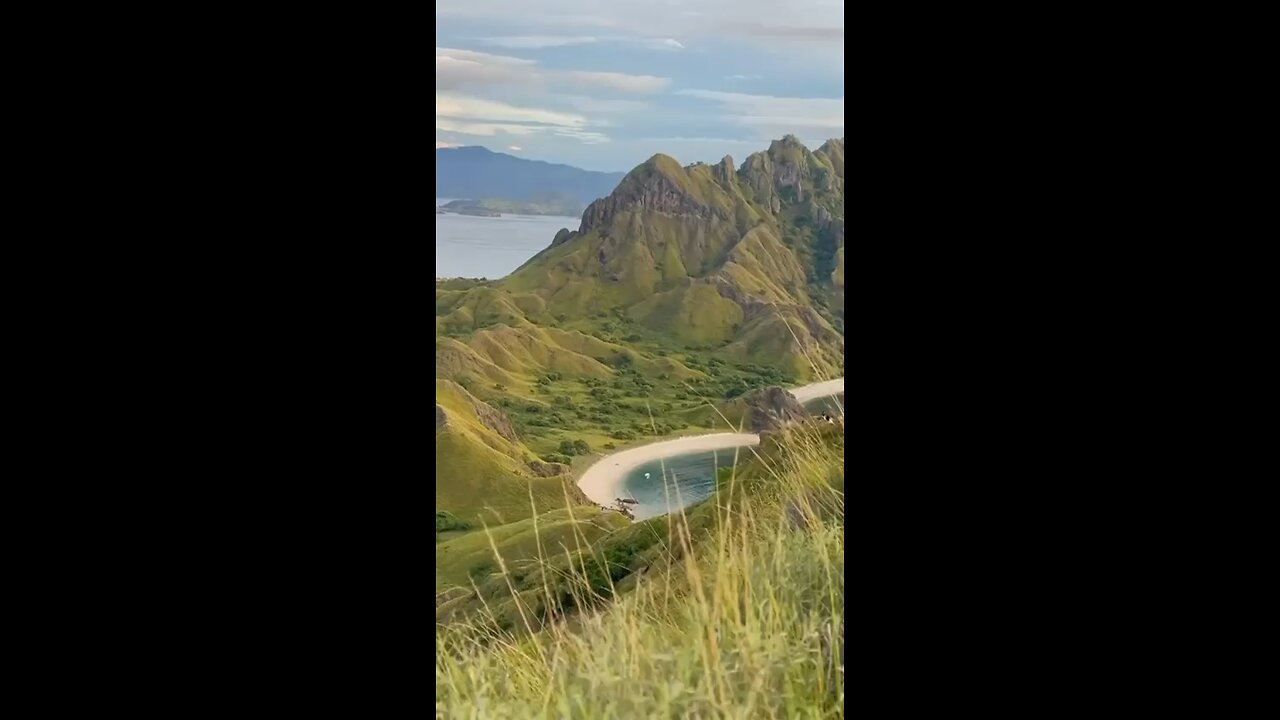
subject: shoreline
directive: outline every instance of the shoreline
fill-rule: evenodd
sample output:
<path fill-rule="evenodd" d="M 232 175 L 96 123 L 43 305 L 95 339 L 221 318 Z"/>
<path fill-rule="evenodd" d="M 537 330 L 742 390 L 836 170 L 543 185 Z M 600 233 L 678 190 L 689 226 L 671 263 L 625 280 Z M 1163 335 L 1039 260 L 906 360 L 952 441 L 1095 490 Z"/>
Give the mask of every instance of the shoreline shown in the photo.
<path fill-rule="evenodd" d="M 606 455 L 588 467 L 578 480 L 576 484 L 591 501 L 606 507 L 614 506 L 616 498 L 620 497 L 625 478 L 630 471 L 644 463 L 685 454 L 758 445 L 760 441 L 758 434 L 722 432 L 684 437 L 652 443 Z"/>
<path fill-rule="evenodd" d="M 754 433 L 715 432 L 688 436 L 645 444 L 601 456 L 585 469 L 574 483 L 590 501 L 605 508 L 616 506 L 615 500 L 621 497 L 625 479 L 628 473 L 644 463 L 693 453 L 760 445 L 760 436 Z M 844 377 L 786 390 L 799 402 L 804 403 L 824 397 L 834 396 L 844 392 Z"/>
<path fill-rule="evenodd" d="M 819 398 L 837 395 L 844 392 L 844 377 L 837 379 L 813 384 L 788 390 L 802 404 Z"/>

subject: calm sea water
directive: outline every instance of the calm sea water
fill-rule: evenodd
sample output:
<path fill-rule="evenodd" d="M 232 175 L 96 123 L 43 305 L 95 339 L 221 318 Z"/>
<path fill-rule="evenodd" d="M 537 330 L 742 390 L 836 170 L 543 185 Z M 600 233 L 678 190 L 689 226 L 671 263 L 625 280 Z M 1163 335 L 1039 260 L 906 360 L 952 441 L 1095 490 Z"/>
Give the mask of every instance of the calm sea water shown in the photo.
<path fill-rule="evenodd" d="M 637 521 L 669 513 L 709 497 L 715 489 L 715 468 L 733 466 L 735 449 L 730 449 L 681 455 L 641 465 L 626 476 L 622 490 L 622 497 L 634 498 L 640 502 L 632 507 Z M 740 448 L 741 458 L 749 457 L 749 448 Z M 664 490 L 662 469 L 664 463 L 668 479 Z"/>
<path fill-rule="evenodd" d="M 624 480 L 621 497 L 637 499 L 639 504 L 631 506 L 637 521 L 669 513 L 705 499 L 714 492 L 716 469 L 733 466 L 735 448 L 722 450 L 679 455 L 644 464 L 631 471 Z M 835 412 L 836 402 L 830 398 L 818 398 L 803 405 L 811 413 Z M 740 462 L 751 457 L 749 447 L 737 448 Z M 662 468 L 665 463 L 667 480 L 664 484 Z"/>
<path fill-rule="evenodd" d="M 570 217 L 507 215 L 496 218 L 476 217 L 449 213 L 436 216 L 436 268 L 437 278 L 459 277 L 496 279 L 507 275 L 537 253 L 549 246 L 560 228 L 575 230 L 580 226 L 580 219 Z M 437 206 L 450 199 L 436 198 Z"/>

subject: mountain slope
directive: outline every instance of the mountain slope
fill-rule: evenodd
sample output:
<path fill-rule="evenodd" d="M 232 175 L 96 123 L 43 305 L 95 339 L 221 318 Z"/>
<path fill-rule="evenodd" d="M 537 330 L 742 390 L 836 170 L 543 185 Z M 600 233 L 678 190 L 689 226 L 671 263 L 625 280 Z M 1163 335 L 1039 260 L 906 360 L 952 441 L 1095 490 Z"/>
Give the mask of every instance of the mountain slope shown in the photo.
<path fill-rule="evenodd" d="M 623 177 L 624 173 L 608 173 L 589 171 L 565 165 L 528 160 L 492 151 L 478 146 L 436 149 L 436 196 L 477 200 L 493 198 L 529 201 L 569 198 L 584 205 L 609 194 Z"/>
<path fill-rule="evenodd" d="M 669 156 L 657 155 L 627 174 L 611 194 L 590 204 L 576 232 L 559 234 L 549 247 L 496 285 L 511 294 L 543 297 L 549 314 L 570 316 L 620 312 L 645 327 L 685 343 L 723 345 L 728 357 L 784 368 L 800 379 L 833 372 L 843 347 L 844 141 L 831 140 L 812 153 L 791 135 L 748 157 L 737 170 L 728 156 L 715 166 L 700 164 L 682 167 Z"/>
<path fill-rule="evenodd" d="M 436 379 L 435 476 L 436 509 L 449 512 L 466 522 L 502 523 L 529 517 L 531 499 L 540 511 L 562 507 L 570 500 L 584 500 L 580 492 L 564 474 L 550 475 L 563 467 L 538 461 L 519 439 L 511 422 L 504 414 L 475 397 L 461 386 L 448 380 Z"/>

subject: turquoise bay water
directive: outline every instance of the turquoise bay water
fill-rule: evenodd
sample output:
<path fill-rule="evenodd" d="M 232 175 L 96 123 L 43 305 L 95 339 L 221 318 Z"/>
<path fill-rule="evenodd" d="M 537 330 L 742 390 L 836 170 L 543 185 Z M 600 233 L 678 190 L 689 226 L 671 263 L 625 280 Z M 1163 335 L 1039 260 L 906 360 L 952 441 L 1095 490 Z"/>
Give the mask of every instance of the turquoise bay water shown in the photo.
<path fill-rule="evenodd" d="M 843 393 L 833 397 L 831 396 L 819 397 L 802 404 L 807 411 L 813 414 L 821 414 L 827 412 L 836 415 L 840 414 L 838 409 L 843 405 L 844 398 Z"/>
<path fill-rule="evenodd" d="M 705 499 L 714 492 L 716 468 L 732 467 L 736 451 L 741 461 L 751 457 L 749 446 L 714 451 L 708 451 L 679 455 L 643 464 L 626 475 L 619 497 L 638 499 L 639 504 L 631 506 L 637 521 L 669 513 Z M 843 400 L 843 393 L 835 399 L 828 397 L 814 399 L 804 404 L 805 410 L 816 415 L 825 412 L 837 413 L 836 409 Z M 662 467 L 665 463 L 667 480 L 664 487 Z"/>
<path fill-rule="evenodd" d="M 712 494 L 715 486 L 715 472 L 717 467 L 731 467 L 734 461 L 735 450 L 745 458 L 749 453 L 749 448 L 744 447 L 679 455 L 643 464 L 626 475 L 620 497 L 637 499 L 640 504 L 631 506 L 637 521 L 665 514 L 707 498 Z M 664 464 L 666 468 L 667 478 L 665 493 L 662 470 Z"/>

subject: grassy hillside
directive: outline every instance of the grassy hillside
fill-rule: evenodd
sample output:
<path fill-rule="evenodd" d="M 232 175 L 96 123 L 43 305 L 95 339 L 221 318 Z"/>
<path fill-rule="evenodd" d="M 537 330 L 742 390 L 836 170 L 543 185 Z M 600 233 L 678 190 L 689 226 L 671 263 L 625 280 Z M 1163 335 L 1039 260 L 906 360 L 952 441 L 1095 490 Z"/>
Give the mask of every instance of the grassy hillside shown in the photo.
<path fill-rule="evenodd" d="M 739 362 L 771 365 L 804 379 L 830 374 L 843 350 L 843 141 L 830 141 L 813 154 L 790 135 L 749 158 L 736 170 L 729 159 L 716 166 L 697 164 L 685 167 L 660 154 L 630 172 L 610 195 L 590 204 L 577 232 L 559 234 L 548 248 L 492 287 L 514 295 L 536 295 L 545 301 L 547 315 L 570 322 L 601 316 L 621 316 L 678 344 L 723 346 L 722 357 Z"/>
<path fill-rule="evenodd" d="M 569 501 L 585 501 L 568 476 L 541 477 L 528 462 L 538 458 L 515 436 L 514 429 L 501 426 L 506 418 L 452 381 L 436 379 L 437 426 L 435 440 L 435 484 L 436 510 L 450 513 L 464 523 L 476 525 L 482 522 L 493 525 L 525 518 L 530 512 L 531 494 L 536 507 L 541 511 L 565 506 Z"/>
<path fill-rule="evenodd" d="M 843 432 L 823 423 L 799 427 L 763 442 L 759 456 L 729 474 L 718 494 L 687 513 L 645 521 L 603 537 L 593 548 L 557 558 L 551 553 L 525 567 L 500 569 L 478 583 L 487 599 L 472 621 L 437 626 L 436 711 L 446 717 L 842 717 L 844 696 L 844 637 Z M 450 602 L 466 602 L 460 590 Z"/>
<path fill-rule="evenodd" d="M 681 166 L 671 158 L 659 154 L 626 175 L 611 194 L 590 205 L 577 232 L 561 231 L 545 250 L 499 282 L 451 281 L 436 284 L 436 376 L 453 380 L 510 416 L 527 447 L 538 458 L 560 453 L 565 443 L 583 442 L 594 451 L 641 436 L 726 428 L 719 417 L 696 409 L 769 385 L 790 386 L 843 372 L 843 140 L 831 140 L 814 153 L 789 136 L 735 167 L 729 158 L 716 165 Z"/>
<path fill-rule="evenodd" d="M 484 530 L 463 533 L 436 543 L 436 591 L 440 592 L 456 586 L 466 587 L 474 580 L 484 581 L 503 564 L 517 570 L 523 563 L 547 554 L 563 552 L 565 548 L 575 548 L 577 543 L 588 544 L 611 532 L 626 526 L 629 522 L 620 513 L 590 506 L 539 513 L 528 518 Z"/>
<path fill-rule="evenodd" d="M 502 281 L 448 280 L 436 284 L 437 714 L 447 717 L 736 717 L 836 715 L 842 696 L 843 539 L 843 426 L 809 421 L 763 441 L 757 455 L 728 472 L 714 497 L 679 514 L 636 523 L 586 502 L 572 477 L 604 452 L 648 439 L 726 429 L 760 417 L 753 390 L 839 376 L 843 371 L 844 207 L 843 140 L 830 141 L 813 153 L 789 136 L 742 162 L 684 166 L 660 154 L 626 175 L 613 192 L 588 206 L 578 231 L 560 231 L 546 249 Z"/>

